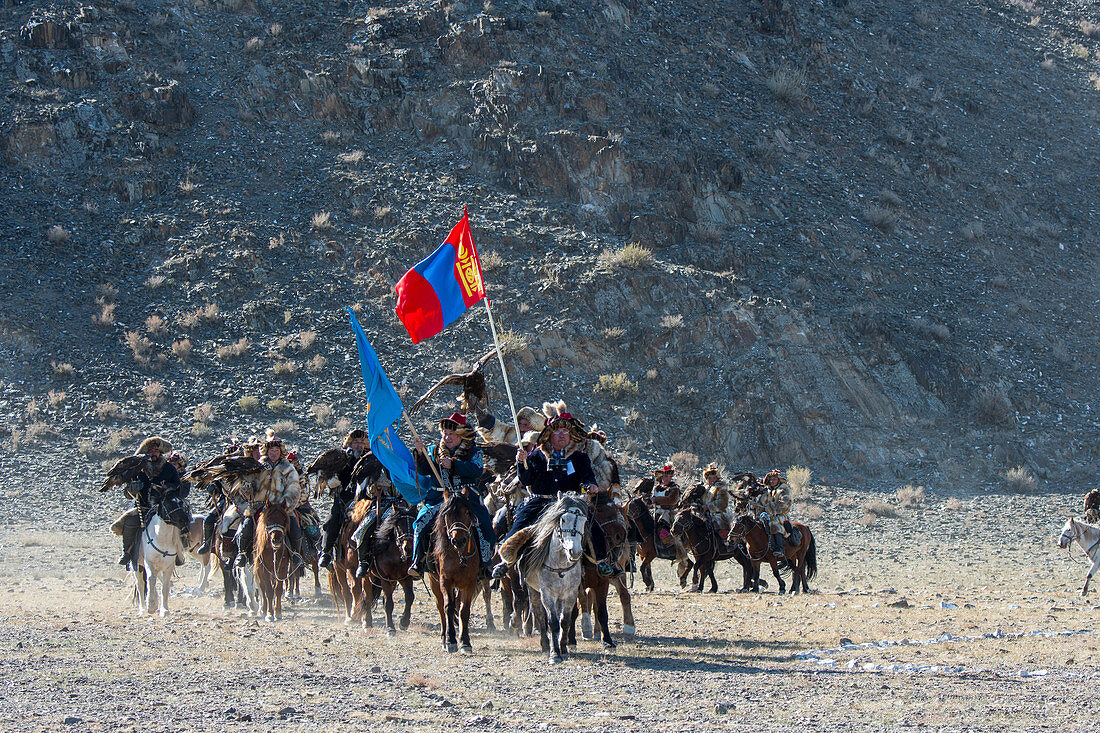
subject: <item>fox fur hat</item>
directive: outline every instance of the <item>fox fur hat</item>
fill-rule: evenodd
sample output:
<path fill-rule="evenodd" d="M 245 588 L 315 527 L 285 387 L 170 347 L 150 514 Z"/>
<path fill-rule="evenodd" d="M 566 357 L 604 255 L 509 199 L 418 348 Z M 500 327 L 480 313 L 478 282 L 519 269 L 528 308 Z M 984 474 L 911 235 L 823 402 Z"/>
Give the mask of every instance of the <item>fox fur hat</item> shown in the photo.
<path fill-rule="evenodd" d="M 345 436 L 343 443 L 343 448 L 348 449 L 354 440 L 361 439 L 365 441 L 367 440 L 367 432 L 361 429 L 353 429 Z"/>
<path fill-rule="evenodd" d="M 167 458 L 172 452 L 172 444 L 163 438 L 158 436 L 151 436 L 142 441 L 137 451 L 137 455 L 145 455 L 151 450 L 159 450 L 161 456 Z"/>
<path fill-rule="evenodd" d="M 566 403 L 562 400 L 543 403 L 543 415 L 545 415 L 545 424 L 539 434 L 538 441 L 540 445 L 547 444 L 554 429 L 565 427 L 569 429 L 571 442 L 580 443 L 588 438 L 588 432 L 583 423 L 571 415 L 567 410 Z"/>

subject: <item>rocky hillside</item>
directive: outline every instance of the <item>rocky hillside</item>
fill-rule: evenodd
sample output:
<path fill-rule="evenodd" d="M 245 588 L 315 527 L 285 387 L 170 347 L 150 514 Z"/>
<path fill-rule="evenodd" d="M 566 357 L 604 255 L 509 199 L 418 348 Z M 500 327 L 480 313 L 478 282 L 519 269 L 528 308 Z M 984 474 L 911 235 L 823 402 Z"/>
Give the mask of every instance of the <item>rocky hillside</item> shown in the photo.
<path fill-rule="evenodd" d="M 361 413 L 361 386 L 343 306 L 354 306 L 394 380 L 413 398 L 450 369 L 473 361 L 490 342 L 481 308 L 431 341 L 413 347 L 392 314 L 395 279 L 436 246 L 468 205 L 496 313 L 512 340 L 508 356 L 519 403 L 562 395 L 575 412 L 607 429 L 630 474 L 681 450 L 741 468 L 808 464 L 821 478 L 987 484 L 1015 465 L 1052 484 L 1092 482 L 1098 459 L 1097 224 L 1100 18 L 1085 4 L 1020 0 L 763 2 L 489 0 L 484 3 L 231 0 L 20 3 L 0 10 L 0 138 L 4 267 L 0 272 L 0 407 L 10 418 L 4 472 L 31 463 L 44 474 L 77 447 L 80 483 L 151 430 L 167 433 L 191 456 L 274 423 L 311 455 Z"/>

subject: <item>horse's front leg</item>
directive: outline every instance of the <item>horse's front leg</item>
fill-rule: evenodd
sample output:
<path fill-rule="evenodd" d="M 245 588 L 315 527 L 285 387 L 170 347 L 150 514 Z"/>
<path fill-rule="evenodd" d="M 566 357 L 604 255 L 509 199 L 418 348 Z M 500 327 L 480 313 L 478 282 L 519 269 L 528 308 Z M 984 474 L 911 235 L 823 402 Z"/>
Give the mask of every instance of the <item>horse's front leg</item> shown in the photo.
<path fill-rule="evenodd" d="M 361 579 L 362 599 L 362 628 L 373 628 L 373 606 L 375 602 L 374 589 L 373 582 L 368 578 Z"/>
<path fill-rule="evenodd" d="M 430 585 L 436 604 L 441 626 L 441 642 L 443 650 L 447 651 L 447 622 L 445 602 L 443 595 L 443 590 L 437 575 L 429 575 Z"/>
<path fill-rule="evenodd" d="M 492 593 L 489 580 L 480 581 L 479 585 L 485 605 L 486 611 L 486 629 L 489 631 L 496 631 L 492 609 Z"/>
<path fill-rule="evenodd" d="M 456 652 L 458 649 L 456 634 L 456 630 L 458 610 L 458 598 L 457 593 L 453 586 L 446 584 L 444 586 L 446 616 L 445 629 L 445 650 L 449 652 Z"/>
<path fill-rule="evenodd" d="M 396 629 L 393 620 L 393 610 L 394 606 L 393 595 L 395 588 L 395 583 L 388 581 L 383 581 L 381 584 L 384 595 L 384 608 L 386 619 L 386 635 L 396 635 Z"/>
<path fill-rule="evenodd" d="M 634 636 L 636 632 L 635 622 L 632 611 L 631 594 L 625 583 L 620 575 L 612 581 L 617 591 L 623 614 L 623 622 L 622 633 L 626 636 Z"/>
<path fill-rule="evenodd" d="M 1090 582 L 1093 576 L 1100 567 L 1100 556 L 1095 560 L 1087 575 L 1082 593 L 1082 597 L 1086 595 L 1088 591 Z"/>
<path fill-rule="evenodd" d="M 157 603 L 156 586 L 157 573 L 149 567 L 145 567 L 146 589 L 145 593 L 146 605 L 146 613 L 152 615 L 157 611 L 156 604 Z"/>
<path fill-rule="evenodd" d="M 550 647 L 550 664 L 558 664 L 563 661 L 561 637 L 562 625 L 558 607 L 559 603 L 556 599 L 550 602 L 543 601 L 543 607 L 546 617 Z"/>
<path fill-rule="evenodd" d="M 459 637 L 462 653 L 468 653 L 472 652 L 472 647 L 469 630 L 469 623 L 473 602 L 476 595 L 477 585 L 472 589 L 463 589 L 459 595 L 460 604 L 459 609 Z"/>
<path fill-rule="evenodd" d="M 413 592 L 413 583 L 411 579 L 407 577 L 401 581 L 401 585 L 404 591 L 404 597 L 405 601 L 403 613 L 400 619 L 400 628 L 404 630 L 408 629 L 411 618 L 411 607 L 414 599 Z"/>
<path fill-rule="evenodd" d="M 786 586 L 781 576 L 778 565 L 773 556 L 772 555 L 769 559 L 773 574 L 777 581 L 778 585 L 778 594 L 781 595 L 785 594 Z"/>
<path fill-rule="evenodd" d="M 610 650 L 615 648 L 615 644 L 610 634 L 609 625 L 609 617 L 607 605 L 608 586 L 609 584 L 605 582 L 600 590 L 596 591 L 596 617 L 601 631 L 603 648 Z"/>
<path fill-rule="evenodd" d="M 161 585 L 162 589 L 162 597 L 160 605 L 159 614 L 162 618 L 168 616 L 170 612 L 168 603 L 172 582 L 172 578 L 174 567 L 174 563 L 163 574 Z"/>

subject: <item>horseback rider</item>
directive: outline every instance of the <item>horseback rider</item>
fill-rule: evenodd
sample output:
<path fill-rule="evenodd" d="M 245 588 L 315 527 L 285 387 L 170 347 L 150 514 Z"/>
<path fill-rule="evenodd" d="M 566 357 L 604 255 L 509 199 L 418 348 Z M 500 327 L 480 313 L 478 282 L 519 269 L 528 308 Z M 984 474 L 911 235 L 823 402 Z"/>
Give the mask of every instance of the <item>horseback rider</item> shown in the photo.
<path fill-rule="evenodd" d="M 255 518 L 267 503 L 282 503 L 287 509 L 288 525 L 286 529 L 291 548 L 300 555 L 301 532 L 295 510 L 300 502 L 300 486 L 298 472 L 287 459 L 284 443 L 269 430 L 263 446 L 263 467 L 252 494 L 248 499 L 248 508 L 235 537 L 238 548 L 237 567 L 246 567 L 251 564 L 255 530 Z"/>
<path fill-rule="evenodd" d="M 708 490 L 707 503 L 713 520 L 718 526 L 720 534 L 725 534 L 733 520 L 729 489 L 718 465 L 712 462 L 703 471 L 703 485 Z"/>
<path fill-rule="evenodd" d="M 681 489 L 674 479 L 675 470 L 670 464 L 666 464 L 654 470 L 654 484 L 650 500 L 655 508 L 655 518 L 671 526 L 671 511 L 676 508 L 679 503 L 681 495 Z"/>
<path fill-rule="evenodd" d="M 355 577 L 365 578 L 369 573 L 373 547 L 373 541 L 378 522 L 385 519 L 392 510 L 397 497 L 395 489 L 387 473 L 384 469 L 376 480 L 363 482 L 357 489 L 353 505 L 364 499 L 370 501 L 370 507 L 360 523 L 351 536 L 350 540 L 356 544 L 358 560 Z"/>
<path fill-rule="evenodd" d="M 328 519 L 323 526 L 324 534 L 324 543 L 320 565 L 332 571 L 335 547 L 346 519 L 350 507 L 354 505 L 357 488 L 352 482 L 351 475 L 355 465 L 363 455 L 369 452 L 367 445 L 367 432 L 361 429 L 352 429 L 344 438 L 342 448 L 351 458 L 337 474 L 329 480 L 328 487 L 333 489 L 333 502 Z"/>
<path fill-rule="evenodd" d="M 440 442 L 429 450 L 419 438 L 414 441 L 416 466 L 420 479 L 431 487 L 425 496 L 414 523 L 413 564 L 409 574 L 418 578 L 425 573 L 425 557 L 428 543 L 427 536 L 443 501 L 443 489 L 433 471 L 430 461 L 435 463 L 447 489 L 452 492 L 465 494 L 478 521 L 475 528 L 480 548 L 482 569 L 486 570 L 494 555 L 492 521 L 478 494 L 478 482 L 483 472 L 483 458 L 481 448 L 475 444 L 475 430 L 467 424 L 465 416 L 457 412 L 439 421 Z"/>
<path fill-rule="evenodd" d="M 139 485 L 130 508 L 124 515 L 122 527 L 123 551 L 117 563 L 129 569 L 135 569 L 135 553 L 138 537 L 143 525 L 143 516 L 155 505 L 150 492 L 155 491 L 160 502 L 182 505 L 189 489 L 181 484 L 178 469 L 167 460 L 172 451 L 172 446 L 166 439 L 154 435 L 142 441 L 135 455 L 145 456 L 145 462 L 135 478 Z M 177 564 L 182 564 L 182 558 L 177 556 Z"/>
<path fill-rule="evenodd" d="M 770 547 L 773 553 L 778 556 L 785 556 L 785 544 L 791 532 L 791 527 L 788 516 L 792 506 L 793 501 L 785 480 L 777 468 L 765 475 L 762 481 L 764 488 L 762 499 L 763 511 L 759 513 L 758 519 L 767 526 L 770 537 Z"/>
<path fill-rule="evenodd" d="M 320 521 L 319 515 L 310 503 L 310 493 L 307 476 L 304 491 L 300 491 L 300 501 L 294 509 L 294 514 L 297 519 L 303 535 L 300 547 L 302 557 L 306 558 L 305 546 L 306 541 L 310 546 L 309 557 L 316 557 L 315 553 L 319 550 L 321 544 Z M 299 458 L 295 451 L 287 454 L 287 459 L 298 473 L 300 481 L 305 474 Z"/>
<path fill-rule="evenodd" d="M 522 529 L 535 523 L 546 509 L 555 502 L 560 492 L 584 493 L 597 491 L 596 478 L 589 459 L 581 447 L 588 434 L 583 425 L 569 413 L 564 411 L 549 418 L 537 441 L 539 447 L 529 453 L 521 447 L 516 451 L 517 471 L 520 481 L 530 489 L 531 495 L 518 510 L 508 534 L 501 540 L 501 544 Z M 590 536 L 597 561 L 597 568 L 601 575 L 613 577 L 623 572 L 611 562 L 604 532 L 598 523 L 592 523 Z M 493 568 L 493 578 L 500 578 L 507 574 L 509 567 L 508 562 L 502 562 Z"/>
<path fill-rule="evenodd" d="M 208 495 L 206 501 L 208 511 L 203 518 L 203 535 L 202 542 L 195 551 L 198 555 L 206 554 L 212 551 L 212 547 L 214 532 L 219 519 L 224 515 L 230 504 L 221 481 L 212 481 L 205 486 Z M 226 448 L 224 455 L 231 455 L 235 453 L 242 453 L 242 447 L 234 442 Z"/>
<path fill-rule="evenodd" d="M 1084 517 L 1085 521 L 1093 524 L 1100 523 L 1100 489 L 1092 489 L 1086 496 L 1084 500 L 1084 506 L 1085 510 Z"/>

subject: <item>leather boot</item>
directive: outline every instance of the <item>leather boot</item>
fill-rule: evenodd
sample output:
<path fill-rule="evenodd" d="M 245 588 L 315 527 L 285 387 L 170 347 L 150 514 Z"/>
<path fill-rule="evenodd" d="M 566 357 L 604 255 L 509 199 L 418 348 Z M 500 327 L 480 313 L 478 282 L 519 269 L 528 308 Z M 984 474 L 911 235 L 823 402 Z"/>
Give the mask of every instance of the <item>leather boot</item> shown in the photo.
<path fill-rule="evenodd" d="M 203 521 L 203 540 L 201 545 L 196 549 L 196 553 L 200 555 L 211 553 L 214 532 L 217 521 L 217 517 L 213 515 L 207 515 Z"/>
<path fill-rule="evenodd" d="M 127 520 L 123 527 L 123 550 L 118 562 L 119 565 L 124 567 L 129 570 L 136 569 L 133 560 L 135 552 L 137 537 L 140 530 L 140 525 L 133 516 Z"/>
<path fill-rule="evenodd" d="M 370 533 L 366 533 L 357 548 L 358 560 L 358 565 L 355 574 L 355 578 L 364 578 L 369 574 L 372 551 L 372 538 Z"/>
<path fill-rule="evenodd" d="M 770 544 L 772 552 L 779 557 L 785 556 L 785 538 L 778 532 L 771 535 L 771 540 Z"/>

